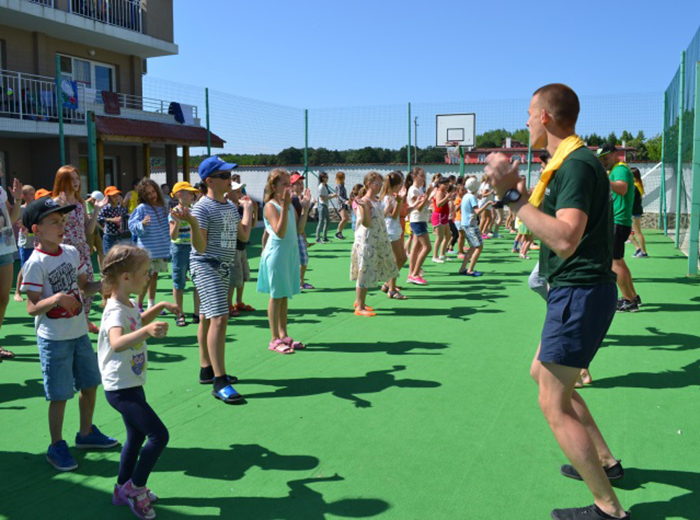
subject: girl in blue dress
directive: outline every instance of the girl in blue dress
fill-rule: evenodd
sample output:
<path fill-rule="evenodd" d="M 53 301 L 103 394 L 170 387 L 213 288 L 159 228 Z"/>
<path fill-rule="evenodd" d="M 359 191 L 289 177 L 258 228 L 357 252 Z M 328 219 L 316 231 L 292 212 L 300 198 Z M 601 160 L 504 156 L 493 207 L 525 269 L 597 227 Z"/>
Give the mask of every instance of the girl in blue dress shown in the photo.
<path fill-rule="evenodd" d="M 264 224 L 269 237 L 262 253 L 257 288 L 258 292 L 271 294 L 268 309 L 268 316 L 272 338 L 268 349 L 281 354 L 293 354 L 295 350 L 305 348 L 304 344 L 289 337 L 287 331 L 287 314 L 288 304 L 287 300 L 300 292 L 300 262 L 295 211 L 291 203 L 291 188 L 290 177 L 286 170 L 276 168 L 270 172 L 265 190 Z"/>

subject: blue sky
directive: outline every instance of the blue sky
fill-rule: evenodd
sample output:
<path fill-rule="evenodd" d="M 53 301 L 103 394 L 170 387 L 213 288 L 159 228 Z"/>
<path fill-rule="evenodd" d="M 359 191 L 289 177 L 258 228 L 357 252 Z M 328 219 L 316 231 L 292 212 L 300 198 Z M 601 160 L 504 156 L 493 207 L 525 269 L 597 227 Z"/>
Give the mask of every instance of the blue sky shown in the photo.
<path fill-rule="evenodd" d="M 591 1 L 584 3 L 543 0 L 539 2 L 519 1 L 438 3 L 413 0 L 310 0 L 306 1 L 174 0 L 175 36 L 180 55 L 149 60 L 149 78 L 160 78 L 297 108 L 338 107 L 434 103 L 469 100 L 525 100 L 538 86 L 555 81 L 570 84 L 583 98 L 613 101 L 597 103 L 593 109 L 604 121 L 614 100 L 631 93 L 660 93 L 665 90 L 677 68 L 681 50 L 687 47 L 700 22 L 697 0 L 675 0 L 661 7 L 658 1 L 615 2 Z M 660 118 L 661 109 L 651 105 L 640 108 L 647 120 Z M 521 125 L 517 116 L 508 113 L 501 126 L 524 126 L 524 106 Z M 434 123 L 426 115 L 419 136 L 434 132 Z M 645 128 L 646 123 L 631 116 L 627 126 Z M 219 121 L 218 128 L 225 134 L 225 124 Z M 602 132 L 613 123 L 604 122 Z"/>

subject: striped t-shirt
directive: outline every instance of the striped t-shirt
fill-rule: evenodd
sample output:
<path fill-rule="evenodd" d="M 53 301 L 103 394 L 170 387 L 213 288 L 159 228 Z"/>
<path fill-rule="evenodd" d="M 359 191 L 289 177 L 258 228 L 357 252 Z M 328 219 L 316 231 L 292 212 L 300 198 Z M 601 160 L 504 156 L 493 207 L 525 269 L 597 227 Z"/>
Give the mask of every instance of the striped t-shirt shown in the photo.
<path fill-rule="evenodd" d="M 198 221 L 201 230 L 207 231 L 207 246 L 203 254 L 197 252 L 195 248 L 192 248 L 191 259 L 200 261 L 210 259 L 226 262 L 230 262 L 235 258 L 238 228 L 241 218 L 235 205 L 229 202 L 219 202 L 205 195 L 192 208 L 192 213 Z"/>

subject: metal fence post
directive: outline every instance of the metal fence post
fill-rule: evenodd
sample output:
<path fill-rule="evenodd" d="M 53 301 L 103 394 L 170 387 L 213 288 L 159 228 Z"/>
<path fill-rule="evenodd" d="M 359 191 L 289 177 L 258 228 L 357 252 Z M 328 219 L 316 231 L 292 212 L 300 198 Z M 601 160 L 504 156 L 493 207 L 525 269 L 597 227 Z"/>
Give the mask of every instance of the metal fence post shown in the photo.
<path fill-rule="evenodd" d="M 665 235 L 667 236 L 668 232 L 667 225 L 666 193 L 665 178 L 665 156 L 666 126 L 667 120 L 666 116 L 667 104 L 666 95 L 664 92 L 663 97 L 663 110 L 664 118 L 662 127 L 661 142 L 661 176 L 659 205 L 659 216 L 658 225 L 659 229 L 663 229 Z"/>
<path fill-rule="evenodd" d="M 407 171 L 410 172 L 411 170 L 411 104 L 409 101 L 408 106 L 408 132 L 407 155 Z"/>
<path fill-rule="evenodd" d="M 60 56 L 56 54 L 56 103 L 58 114 L 59 128 L 60 165 L 66 165 L 64 132 L 63 109 L 61 86 L 61 77 Z"/>
<path fill-rule="evenodd" d="M 458 146 L 459 154 L 460 166 L 460 170 L 459 174 L 460 178 L 463 178 L 465 173 L 465 166 L 466 154 L 465 154 L 462 146 Z"/>
<path fill-rule="evenodd" d="M 690 235 L 688 255 L 689 264 L 688 269 L 688 275 L 698 275 L 698 269 L 699 242 L 700 234 L 700 118 L 697 114 L 697 108 L 700 107 L 700 88 L 698 88 L 698 81 L 700 81 L 700 63 L 696 62 L 695 69 L 695 86 L 694 99 L 696 111 L 696 115 L 694 120 L 693 141 L 692 180 L 690 214 L 690 222 L 689 231 Z"/>
<path fill-rule="evenodd" d="M 88 177 L 89 181 L 89 189 L 92 190 L 99 189 L 98 172 L 97 145 L 96 139 L 95 116 L 93 111 L 88 111 L 86 119 L 87 129 L 87 137 L 88 159 L 89 173 Z"/>
<path fill-rule="evenodd" d="M 683 160 L 683 151 L 682 147 L 683 139 L 684 110 L 685 84 L 685 50 L 681 53 L 680 76 L 680 82 L 678 130 L 678 142 L 677 175 L 676 212 L 674 244 L 676 248 L 680 248 L 680 231 L 681 209 L 681 198 L 682 180 L 683 172 L 682 168 Z"/>
<path fill-rule="evenodd" d="M 205 97 L 206 117 L 207 139 L 207 155 L 211 157 L 211 145 L 210 122 L 209 98 L 209 91 L 207 86 L 205 89 Z"/>
<path fill-rule="evenodd" d="M 305 187 L 308 188 L 308 109 L 305 109 L 305 134 L 304 157 L 304 167 Z"/>

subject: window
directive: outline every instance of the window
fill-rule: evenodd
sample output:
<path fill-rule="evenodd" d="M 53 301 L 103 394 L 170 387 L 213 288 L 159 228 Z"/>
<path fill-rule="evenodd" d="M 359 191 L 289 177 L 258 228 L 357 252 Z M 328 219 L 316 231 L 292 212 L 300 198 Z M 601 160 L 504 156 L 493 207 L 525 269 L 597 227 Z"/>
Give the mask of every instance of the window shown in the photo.
<path fill-rule="evenodd" d="M 486 154 L 479 154 L 477 160 L 480 163 L 485 163 L 486 161 Z"/>
<path fill-rule="evenodd" d="M 115 91 L 115 67 L 110 65 L 63 55 L 60 55 L 60 63 L 62 78 L 81 83 L 85 89 L 92 89 L 96 92 L 94 102 L 101 103 L 103 98 L 98 94 L 102 91 Z"/>

